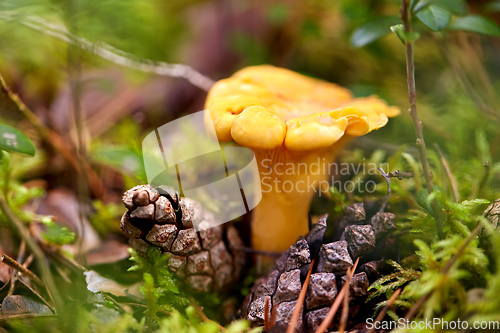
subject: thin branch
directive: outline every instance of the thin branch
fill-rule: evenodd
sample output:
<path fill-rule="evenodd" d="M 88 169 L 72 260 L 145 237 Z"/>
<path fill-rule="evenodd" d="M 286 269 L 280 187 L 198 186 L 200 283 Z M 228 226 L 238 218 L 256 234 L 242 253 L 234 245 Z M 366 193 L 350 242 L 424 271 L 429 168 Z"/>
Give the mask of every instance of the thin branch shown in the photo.
<path fill-rule="evenodd" d="M 415 71 L 413 47 L 413 42 L 408 40 L 405 41 L 406 53 L 407 81 L 409 97 L 410 107 L 409 111 L 414 124 L 416 136 L 416 143 L 419 153 L 420 161 L 422 165 L 427 188 L 429 194 L 433 192 L 433 187 L 432 172 L 430 168 L 424 139 L 423 135 L 422 124 L 418 117 L 415 78 Z M 401 17 L 406 34 L 410 34 L 412 30 L 411 23 L 411 15 L 408 6 L 408 0 L 402 0 Z M 432 207 L 436 213 L 434 216 L 439 237 L 443 239 L 443 223 L 439 208 L 435 202 L 431 203 Z"/>
<path fill-rule="evenodd" d="M 73 259 L 64 254 L 60 248 L 56 246 L 50 244 L 41 239 L 40 242 L 43 249 L 45 253 L 46 253 L 55 260 L 76 272 L 79 273 L 88 271 L 88 269 L 77 262 Z"/>
<path fill-rule="evenodd" d="M 455 179 L 444 156 L 437 143 L 434 144 L 434 145 L 440 157 L 440 160 L 442 165 L 445 170 L 451 185 L 454 197 L 455 202 L 459 202 L 459 196 L 458 187 Z"/>
<path fill-rule="evenodd" d="M 158 75 L 170 77 L 183 78 L 203 90 L 208 91 L 214 83 L 214 81 L 198 72 L 191 67 L 183 64 L 170 64 L 163 62 L 159 62 L 135 56 L 131 54 L 115 48 L 108 44 L 104 43 L 93 43 L 84 38 L 73 35 L 62 25 L 52 23 L 38 16 L 32 15 L 21 16 L 11 12 L 0 12 L 0 18 L 7 20 L 17 19 L 21 24 L 70 44 L 80 47 L 85 50 L 118 65 L 141 71 Z"/>
<path fill-rule="evenodd" d="M 293 312 L 288 326 L 286 332 L 287 333 L 291 333 L 295 332 L 297 323 L 300 315 L 302 311 L 303 305 L 306 295 L 309 283 L 315 260 L 313 259 L 311 262 L 306 278 L 302 287 L 298 298 Z"/>
<path fill-rule="evenodd" d="M 56 316 L 53 314 L 47 314 L 29 313 L 13 313 L 15 314 L 7 315 L 0 315 L 0 322 L 3 321 L 9 321 L 17 319 L 24 319 L 40 317 L 47 317 Z"/>
<path fill-rule="evenodd" d="M 58 265 L 54 265 L 54 267 L 61 278 L 63 278 L 63 280 L 69 284 L 73 283 L 72 282 L 70 278 L 68 276 Z"/>
<path fill-rule="evenodd" d="M 402 180 L 404 178 L 409 178 L 413 177 L 413 173 L 409 172 L 402 172 L 398 170 L 395 170 L 397 171 L 387 173 L 386 176 L 389 178 L 397 178 L 400 180 Z"/>
<path fill-rule="evenodd" d="M 18 277 L 18 270 L 14 269 L 12 272 L 11 282 L 9 290 L 7 296 L 9 296 L 13 295 L 15 289 L 16 281 Z M 21 240 L 21 244 L 18 251 L 17 262 L 18 263 L 22 262 L 25 255 L 26 246 L 26 242 L 23 240 Z M 3 255 L 0 259 L 0 262 L 4 261 L 3 260 Z M 8 191 L 4 192 L 7 193 L 7 192 Z"/>
<path fill-rule="evenodd" d="M 56 311 L 52 304 L 51 304 L 39 293 L 32 287 L 31 288 L 30 284 L 23 280 L 25 279 L 22 278 L 17 279 L 26 287 L 36 296 L 52 311 L 52 313 L 56 314 Z"/>

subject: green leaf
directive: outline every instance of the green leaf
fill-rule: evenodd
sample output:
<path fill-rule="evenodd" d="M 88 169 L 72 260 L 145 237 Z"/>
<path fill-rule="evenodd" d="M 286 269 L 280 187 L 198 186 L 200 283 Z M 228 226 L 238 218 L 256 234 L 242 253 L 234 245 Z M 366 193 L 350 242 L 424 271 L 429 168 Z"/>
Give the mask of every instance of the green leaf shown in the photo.
<path fill-rule="evenodd" d="M 0 124 L 0 149 L 2 149 L 13 152 L 16 152 L 29 155 L 34 156 L 35 152 L 35 148 L 32 142 L 28 137 L 18 130 L 10 126 L 4 124 Z"/>
<path fill-rule="evenodd" d="M 462 16 L 467 14 L 467 5 L 465 0 L 422 0 L 416 3 L 414 7 L 411 7 L 412 13 L 416 13 L 421 10 L 430 5 L 436 5 L 446 10 L 455 15 Z"/>
<path fill-rule="evenodd" d="M 391 31 L 398 37 L 403 44 L 405 44 L 406 40 L 406 33 L 405 33 L 403 24 L 398 24 L 390 27 Z"/>
<path fill-rule="evenodd" d="M 430 5 L 425 8 L 417 12 L 416 15 L 421 22 L 434 31 L 439 31 L 444 29 L 448 24 L 451 18 L 451 13 L 445 9 L 441 7 L 434 5 Z"/>
<path fill-rule="evenodd" d="M 351 44 L 356 47 L 361 47 L 371 43 L 385 36 L 391 32 L 390 27 L 400 22 L 399 16 L 385 16 L 366 23 L 359 27 L 354 30 L 351 36 L 350 41 Z"/>
<path fill-rule="evenodd" d="M 421 1 L 420 2 L 417 0 L 411 0 L 410 5 L 410 10 L 413 14 L 414 13 L 416 8 L 417 8 L 417 5 L 419 5 Z"/>
<path fill-rule="evenodd" d="M 52 244 L 61 245 L 68 244 L 74 241 L 75 237 L 75 233 L 71 232 L 67 228 L 59 226 L 51 220 L 43 223 L 47 226 L 47 230 L 41 233 L 42 238 L 48 242 Z"/>
<path fill-rule="evenodd" d="M 8 173 L 10 162 L 10 155 L 7 151 L 0 149 L 0 172 Z"/>
<path fill-rule="evenodd" d="M 407 40 L 409 42 L 413 42 L 417 40 L 420 36 L 421 35 L 417 32 L 413 32 L 407 33 L 405 32 L 403 24 L 399 24 L 395 25 L 390 27 L 390 28 L 393 33 L 398 37 L 403 44 L 405 44 Z"/>
<path fill-rule="evenodd" d="M 448 29 L 454 30 L 458 30 L 476 33 L 492 36 L 500 36 L 500 28 L 497 23 L 484 17 L 477 15 L 468 15 L 468 16 L 457 18 L 452 21 Z"/>
<path fill-rule="evenodd" d="M 431 3 L 433 3 L 447 10 L 453 14 L 455 15 L 462 16 L 467 14 L 467 2 L 464 0 L 431 0 Z"/>
<path fill-rule="evenodd" d="M 417 203 L 429 213 L 432 215 L 433 213 L 433 211 L 429 201 L 427 199 L 429 194 L 427 189 L 423 189 L 419 191 L 418 192 L 416 198 Z"/>

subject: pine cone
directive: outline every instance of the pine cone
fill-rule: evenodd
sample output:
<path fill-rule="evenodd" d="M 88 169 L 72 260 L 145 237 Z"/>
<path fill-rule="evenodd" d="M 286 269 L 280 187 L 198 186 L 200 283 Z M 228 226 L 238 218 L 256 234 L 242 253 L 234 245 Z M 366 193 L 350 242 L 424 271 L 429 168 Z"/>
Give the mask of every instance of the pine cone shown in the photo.
<path fill-rule="evenodd" d="M 190 287 L 198 292 L 217 291 L 225 289 L 238 279 L 245 264 L 245 255 L 241 248 L 243 243 L 236 228 L 229 224 L 218 225 L 208 229 L 197 232 L 192 225 L 202 225 L 214 220 L 213 213 L 203 209 L 199 203 L 191 199 L 182 197 L 172 188 L 164 186 L 154 188 L 149 185 L 139 185 L 125 192 L 122 200 L 127 209 L 121 220 L 121 227 L 123 231 L 129 238 L 129 244 L 139 252 L 145 253 L 151 245 L 159 246 L 164 253 L 170 255 L 168 262 L 169 268 Z"/>
<path fill-rule="evenodd" d="M 346 280 L 346 270 L 352 267 L 355 259 L 360 256 L 370 259 L 374 259 L 373 251 L 381 245 L 375 243 L 376 238 L 380 238 L 380 243 L 385 243 L 384 239 L 395 227 L 394 222 L 395 216 L 391 213 L 377 213 L 367 219 L 363 204 L 356 204 L 346 208 L 344 216 L 340 221 L 341 229 L 339 240 L 323 243 L 323 235 L 326 229 L 326 216 L 322 217 L 305 238 L 300 238 L 277 261 L 273 271 L 256 282 L 242 307 L 242 315 L 255 326 L 263 326 L 266 315 L 273 326 L 272 331 L 284 331 L 288 324 L 313 257 L 315 262 L 309 283 L 303 309 L 296 328 L 296 332 L 314 332 L 319 326 Z M 367 289 L 379 276 L 383 265 L 383 260 L 366 261 L 360 265 L 353 276 L 350 285 L 349 327 L 354 327 L 357 313 L 362 309 L 369 293 Z M 269 312 L 264 314 L 267 301 Z M 334 326 L 338 324 L 340 318 L 336 318 Z M 337 317 L 341 316 L 339 310 Z M 364 322 L 364 319 L 357 322 Z"/>

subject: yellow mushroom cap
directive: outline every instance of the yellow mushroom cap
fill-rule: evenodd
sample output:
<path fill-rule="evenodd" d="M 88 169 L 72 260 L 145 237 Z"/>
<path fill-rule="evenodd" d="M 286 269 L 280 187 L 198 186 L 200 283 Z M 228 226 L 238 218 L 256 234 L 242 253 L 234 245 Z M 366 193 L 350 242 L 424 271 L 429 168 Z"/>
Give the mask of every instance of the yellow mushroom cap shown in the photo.
<path fill-rule="evenodd" d="M 229 78 L 217 82 L 209 92 L 205 107 L 208 110 L 214 124 L 217 136 L 220 141 L 228 141 L 233 140 L 239 144 L 254 149 L 274 149 L 284 145 L 288 150 L 300 152 L 318 149 L 330 146 L 346 134 L 352 136 L 360 136 L 385 126 L 389 117 L 397 116 L 400 112 L 399 108 L 388 106 L 386 102 L 375 96 L 360 98 L 354 98 L 349 90 L 332 83 L 308 77 L 289 70 L 268 65 L 246 67 Z"/>

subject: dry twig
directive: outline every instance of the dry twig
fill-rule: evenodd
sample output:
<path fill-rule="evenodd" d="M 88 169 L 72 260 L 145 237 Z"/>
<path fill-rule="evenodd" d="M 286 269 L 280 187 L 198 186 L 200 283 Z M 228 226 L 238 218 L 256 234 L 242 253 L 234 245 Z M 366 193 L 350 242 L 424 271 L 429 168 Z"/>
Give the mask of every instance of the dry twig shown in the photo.
<path fill-rule="evenodd" d="M 52 313 L 56 314 L 56 311 L 54 307 L 39 293 L 28 283 L 21 278 L 17 279 L 25 286 L 36 296 L 52 311 Z"/>
<path fill-rule="evenodd" d="M 11 296 L 13 295 L 18 275 L 18 270 L 14 269 L 13 269 L 10 282 L 11 281 L 9 289 L 7 296 Z M 21 243 L 18 251 L 17 262 L 22 262 L 25 255 L 26 246 L 26 242 L 23 240 L 21 240 Z M 3 256 L 1 259 L 0 257 L 0 262 L 4 261 L 3 260 Z M 4 192 L 7 193 L 7 192 L 8 191 Z"/>
<path fill-rule="evenodd" d="M 15 313 L 17 314 L 5 315 L 0 315 L 0 322 L 3 321 L 8 321 L 16 319 L 25 319 L 39 317 L 47 317 L 56 316 L 53 314 L 47 314 L 29 313 Z"/>
<path fill-rule="evenodd" d="M 17 261 L 5 254 L 0 257 L 0 262 L 2 262 L 11 267 L 15 270 L 20 272 L 24 275 L 29 278 L 35 283 L 40 286 L 43 287 L 45 286 L 42 280 L 35 274 L 30 270 L 17 262 Z"/>

